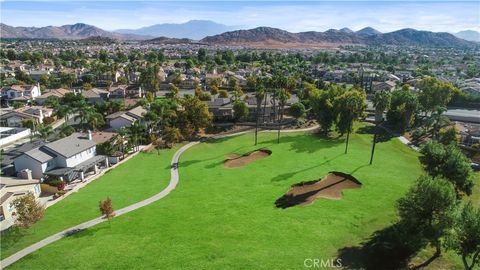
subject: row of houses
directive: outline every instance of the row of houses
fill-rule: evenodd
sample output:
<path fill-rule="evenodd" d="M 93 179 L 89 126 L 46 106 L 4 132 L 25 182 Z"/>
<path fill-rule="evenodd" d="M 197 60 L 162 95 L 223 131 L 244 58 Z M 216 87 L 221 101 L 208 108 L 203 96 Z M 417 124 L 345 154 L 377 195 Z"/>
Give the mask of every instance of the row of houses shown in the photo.
<path fill-rule="evenodd" d="M 234 120 L 234 100 L 230 98 L 222 98 L 216 97 L 210 101 L 206 102 L 209 110 L 212 114 L 215 121 L 220 122 L 228 122 Z M 260 105 L 262 116 L 266 122 L 271 122 L 276 114 L 275 102 L 269 93 L 266 98 L 267 99 L 262 100 Z M 249 111 L 248 116 L 243 120 L 248 121 L 255 121 L 257 116 L 257 111 L 258 105 L 256 97 L 252 94 L 249 93 L 244 96 L 244 101 L 247 106 Z M 287 101 L 286 105 L 284 109 L 286 113 L 290 105 L 299 102 L 299 98 L 295 95 L 291 95 L 291 96 Z"/>
<path fill-rule="evenodd" d="M 79 93 L 85 97 L 89 102 L 94 103 L 111 98 L 113 99 L 124 98 L 141 98 L 144 94 L 142 88 L 137 85 L 114 85 L 106 89 L 95 88 L 83 91 L 79 90 L 74 91 L 61 88 L 55 89 L 51 89 L 42 94 L 40 88 L 40 84 L 34 85 L 16 85 L 6 86 L 0 89 L 2 105 L 9 105 L 9 103 L 16 102 L 29 103 L 33 101 L 40 105 L 44 104 L 47 99 L 51 97 L 63 98 L 68 93 Z"/>

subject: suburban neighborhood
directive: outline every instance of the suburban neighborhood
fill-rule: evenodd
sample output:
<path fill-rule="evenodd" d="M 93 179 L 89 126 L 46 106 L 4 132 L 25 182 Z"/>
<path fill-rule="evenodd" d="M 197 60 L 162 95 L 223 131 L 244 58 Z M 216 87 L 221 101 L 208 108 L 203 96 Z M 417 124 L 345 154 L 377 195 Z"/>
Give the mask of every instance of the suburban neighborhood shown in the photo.
<path fill-rule="evenodd" d="M 200 20 L 109 31 L 84 23 L 50 26 L 23 27 L 2 19 L 0 41 L 0 171 L 0 269 L 437 269 L 478 269 L 480 265 L 480 43 L 462 34 L 420 26 L 386 28 L 387 23 L 364 27 L 357 22 L 333 29 L 299 30 L 284 24 L 231 26 Z M 220 3 L 240 12 L 254 6 L 263 17 L 263 5 L 281 11 L 287 3 L 294 9 L 330 7 L 351 10 L 343 3 L 239 2 Z M 137 10 L 139 4 L 160 12 L 167 6 L 180 13 L 172 3 L 125 3 L 91 1 L 84 6 L 107 12 L 106 5 Z M 448 3 L 432 2 L 431 6 L 415 5 L 426 13 Z M 23 10 L 16 3 L 7 0 L 4 13 Z M 77 7 L 78 3 L 58 2 L 58 8 Z M 459 4 L 449 3 L 456 12 L 467 12 Z M 212 9 L 233 16 L 231 12 L 213 4 Z M 189 10 L 196 5 L 181 1 L 182 10 Z M 364 2 L 381 10 L 386 3 Z M 394 1 L 389 7 L 415 7 Z M 39 8 L 38 3 L 26 2 L 26 6 Z M 45 8 L 55 9 L 50 1 L 45 1 Z"/>

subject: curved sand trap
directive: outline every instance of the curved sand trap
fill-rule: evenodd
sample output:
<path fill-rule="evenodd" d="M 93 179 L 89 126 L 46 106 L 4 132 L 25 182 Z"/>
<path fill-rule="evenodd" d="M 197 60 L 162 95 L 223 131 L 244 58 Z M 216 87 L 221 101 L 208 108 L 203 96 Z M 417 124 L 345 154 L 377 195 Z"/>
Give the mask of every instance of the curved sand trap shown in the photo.
<path fill-rule="evenodd" d="M 285 195 L 276 200 L 275 204 L 279 208 L 286 208 L 298 205 L 307 205 L 313 203 L 317 198 L 341 199 L 343 189 L 351 189 L 360 188 L 362 184 L 355 178 L 351 175 L 339 172 L 331 172 L 321 180 L 307 181 L 309 182 L 302 182 L 292 185 L 292 186 Z"/>
<path fill-rule="evenodd" d="M 252 162 L 257 160 L 262 159 L 272 154 L 272 151 L 267 149 L 259 149 L 247 153 L 243 155 L 232 154 L 228 155 L 227 154 L 227 158 L 224 162 L 224 167 L 227 168 L 236 168 L 244 166 Z"/>

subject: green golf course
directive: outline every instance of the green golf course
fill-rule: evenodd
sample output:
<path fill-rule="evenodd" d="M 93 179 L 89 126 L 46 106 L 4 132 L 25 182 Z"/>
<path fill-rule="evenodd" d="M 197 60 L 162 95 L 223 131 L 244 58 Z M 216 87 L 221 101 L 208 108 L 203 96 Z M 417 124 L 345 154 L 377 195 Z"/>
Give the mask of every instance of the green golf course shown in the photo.
<path fill-rule="evenodd" d="M 395 203 L 421 173 L 418 154 L 396 139 L 391 139 L 377 144 L 373 166 L 369 164 L 372 137 L 368 134 L 351 134 L 348 154 L 344 154 L 344 139 L 324 139 L 316 135 L 301 133 L 283 133 L 279 145 L 276 141 L 276 133 L 260 133 L 258 146 L 253 146 L 253 134 L 248 134 L 205 142 L 190 148 L 181 157 L 179 167 L 180 181 L 176 189 L 162 200 L 58 241 L 31 254 L 10 266 L 9 269 L 51 268 L 85 269 L 100 268 L 104 269 L 123 268 L 148 269 L 155 268 L 178 269 L 216 268 L 231 269 L 275 268 L 296 269 L 304 267 L 304 260 L 310 258 L 335 259 L 340 248 L 358 245 L 376 231 L 386 227 L 396 221 Z M 125 195 L 146 197 L 145 192 L 152 194 L 161 190 L 166 184 L 170 170 L 169 161 L 173 152 L 166 151 L 159 154 L 143 154 L 121 166 L 130 169 L 117 174 L 116 180 L 109 183 L 114 186 L 116 181 L 121 182 Z M 275 206 L 275 201 L 287 191 L 291 185 L 299 182 L 321 179 L 332 170 L 350 174 L 362 183 L 361 189 L 344 189 L 342 198 L 337 200 L 319 198 L 314 203 L 282 209 Z M 223 164 L 227 154 L 241 155 L 260 148 L 266 148 L 272 151 L 272 155 L 237 168 L 225 168 Z M 79 209 L 71 207 L 72 212 L 48 208 L 46 218 L 34 226 L 38 231 L 45 222 L 54 227 L 52 220 L 74 219 Z M 115 188 L 111 186 L 112 190 L 104 189 L 103 197 L 112 196 L 114 207 L 119 208 L 128 200 L 114 197 Z M 74 196 L 96 192 L 93 183 Z M 14 249 L 25 246 L 26 240 L 19 244 L 14 244 L 2 252 L 12 253 Z M 160 183 L 142 180 L 148 175 L 157 179 Z M 97 202 L 102 196 L 97 196 L 91 201 Z M 133 190 L 140 185 L 144 185 L 141 190 Z M 63 208 L 61 201 L 56 207 Z M 23 239 L 31 239 L 28 234 Z"/>

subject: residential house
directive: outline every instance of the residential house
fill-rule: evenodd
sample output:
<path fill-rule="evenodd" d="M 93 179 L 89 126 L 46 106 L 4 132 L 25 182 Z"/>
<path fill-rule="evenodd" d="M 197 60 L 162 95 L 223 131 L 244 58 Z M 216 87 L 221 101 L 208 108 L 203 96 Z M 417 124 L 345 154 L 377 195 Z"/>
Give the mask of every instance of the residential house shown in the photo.
<path fill-rule="evenodd" d="M 375 93 L 379 91 L 386 91 L 390 92 L 394 90 L 396 85 L 396 82 L 392 80 L 386 80 L 388 81 L 380 82 L 373 82 L 372 85 L 372 92 Z"/>
<path fill-rule="evenodd" d="M 92 170 L 97 173 L 99 164 L 108 167 L 108 159 L 104 156 L 96 155 L 96 143 L 93 141 L 91 133 L 87 135 L 75 133 L 69 136 L 29 150 L 14 159 L 14 166 L 17 173 L 26 169 L 31 170 L 33 178 L 41 179 L 46 176 L 58 178 L 69 182 L 78 178 L 84 181 L 85 173 Z"/>
<path fill-rule="evenodd" d="M 25 195 L 30 192 L 37 198 L 40 196 L 41 190 L 40 185 L 40 181 L 36 179 L 32 179 L 31 174 L 32 173 L 27 170 L 21 173 L 27 174 L 27 179 L 13 178 L 4 176 L 0 177 L 0 230 L 5 230 L 12 226 L 15 222 L 15 213 L 16 209 L 13 203 L 15 199 Z"/>
<path fill-rule="evenodd" d="M 138 106 L 128 111 L 121 111 L 108 115 L 106 118 L 111 128 L 115 130 L 122 128 L 126 128 L 131 126 L 133 123 L 142 119 L 144 114 L 148 111 L 141 106 Z"/>
<path fill-rule="evenodd" d="M 233 105 L 231 102 L 230 98 L 215 98 L 212 100 L 207 102 L 208 106 L 209 112 L 211 112 L 215 121 L 219 121 L 220 122 L 225 121 L 229 121 L 233 119 Z"/>
<path fill-rule="evenodd" d="M 144 94 L 142 89 L 141 86 L 137 85 L 130 85 L 125 89 L 125 93 L 127 97 L 134 98 L 139 98 L 143 97 L 143 93 Z"/>
<path fill-rule="evenodd" d="M 41 95 L 36 98 L 36 102 L 41 105 L 43 105 L 48 98 L 52 97 L 56 97 L 60 99 L 64 97 L 67 93 L 74 93 L 70 90 L 62 88 L 57 88 L 59 89 L 52 89 L 45 93 Z"/>
<path fill-rule="evenodd" d="M 18 85 L 6 86 L 1 89 L 1 93 L 2 99 L 7 100 L 31 100 L 35 100 L 35 98 L 41 95 L 40 87 L 39 83 L 35 85 Z"/>
<path fill-rule="evenodd" d="M 50 75 L 50 71 L 48 70 L 33 70 L 29 72 L 31 77 L 33 80 L 37 80 L 38 81 L 41 77 L 43 75 Z"/>
<path fill-rule="evenodd" d="M 127 85 L 118 85 L 110 87 L 109 92 L 110 92 L 109 97 L 112 98 L 123 98 L 127 95 L 126 94 Z"/>
<path fill-rule="evenodd" d="M 53 113 L 53 109 L 40 106 L 27 106 L 21 108 L 9 111 L 1 114 L 0 117 L 0 125 L 3 127 L 22 127 L 22 121 L 26 119 L 33 119 L 37 123 L 43 123 L 44 117 L 51 117 Z"/>
<path fill-rule="evenodd" d="M 109 98 L 110 92 L 106 90 L 97 88 L 92 88 L 92 89 L 85 91 L 82 92 L 82 96 L 84 96 L 90 104 L 91 103 L 97 103 L 105 101 Z"/>

